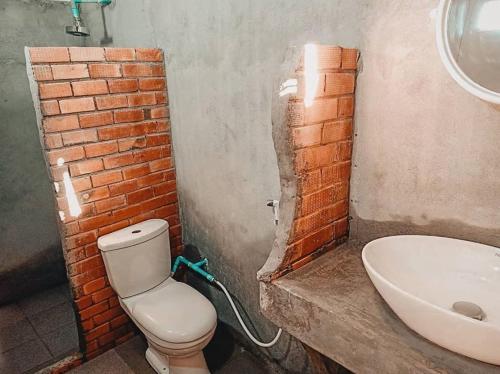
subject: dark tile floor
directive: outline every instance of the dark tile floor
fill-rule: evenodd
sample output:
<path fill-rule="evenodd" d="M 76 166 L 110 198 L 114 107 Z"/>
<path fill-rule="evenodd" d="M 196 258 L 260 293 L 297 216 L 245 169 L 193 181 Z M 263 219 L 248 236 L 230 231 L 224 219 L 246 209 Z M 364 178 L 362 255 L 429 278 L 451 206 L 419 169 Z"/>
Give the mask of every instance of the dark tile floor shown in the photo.
<path fill-rule="evenodd" d="M 63 284 L 8 305 L 0 307 L 0 373 L 4 374 L 32 373 L 78 350 L 78 336 L 73 309 L 71 303 L 71 298 L 67 284 Z"/>
<path fill-rule="evenodd" d="M 278 373 L 237 344 L 223 331 L 218 332 L 204 352 L 210 370 L 212 374 L 263 374 Z M 149 365 L 144 356 L 147 344 L 142 336 L 138 336 L 75 369 L 70 372 L 72 374 L 98 374 L 102 373 L 111 374 L 155 374 L 155 372 Z"/>

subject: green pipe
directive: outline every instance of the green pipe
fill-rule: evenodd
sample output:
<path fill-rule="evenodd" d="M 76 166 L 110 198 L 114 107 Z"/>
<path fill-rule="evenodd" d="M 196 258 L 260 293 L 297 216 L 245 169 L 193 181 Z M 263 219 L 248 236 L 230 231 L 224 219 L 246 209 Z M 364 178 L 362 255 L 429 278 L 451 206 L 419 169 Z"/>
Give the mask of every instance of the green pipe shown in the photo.
<path fill-rule="evenodd" d="M 188 260 L 184 257 L 179 255 L 176 259 L 172 268 L 172 276 L 176 272 L 181 263 L 184 264 L 194 271 L 199 274 L 205 278 L 210 282 L 214 282 L 215 281 L 215 277 L 211 274 L 204 270 L 202 267 L 208 264 L 208 260 L 205 258 L 198 262 L 194 263 Z"/>

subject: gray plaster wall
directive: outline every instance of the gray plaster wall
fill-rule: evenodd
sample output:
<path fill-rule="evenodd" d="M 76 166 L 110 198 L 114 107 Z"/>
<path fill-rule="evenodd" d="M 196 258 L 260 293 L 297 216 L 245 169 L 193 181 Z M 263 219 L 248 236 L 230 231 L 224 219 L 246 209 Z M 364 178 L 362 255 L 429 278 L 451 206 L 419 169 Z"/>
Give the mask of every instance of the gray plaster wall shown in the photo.
<path fill-rule="evenodd" d="M 270 340 L 278 330 L 259 312 L 259 286 L 255 276 L 269 255 L 275 234 L 272 211 L 266 205 L 267 200 L 280 198 L 280 184 L 271 126 L 271 95 L 275 76 L 290 47 L 300 46 L 309 41 L 355 47 L 359 42 L 358 10 L 364 2 L 322 0 L 304 1 L 279 0 L 211 1 L 188 0 L 183 1 L 120 0 L 105 12 L 115 46 L 151 46 L 164 48 L 167 58 L 167 75 L 177 176 L 185 243 L 195 245 L 210 261 L 210 269 L 234 294 L 262 339 Z M 307 373 L 309 365 L 298 342 L 285 335 L 278 346 L 267 353 L 293 372 Z M 206 290 L 214 303 L 221 319 L 242 332 L 222 293 L 212 288 Z"/>
<path fill-rule="evenodd" d="M 397 233 L 419 233 L 456 237 L 500 246 L 500 107 L 495 107 L 472 96 L 455 83 L 440 61 L 435 41 L 434 22 L 431 12 L 439 3 L 433 0 L 411 1 L 372 0 L 364 15 L 361 49 L 363 68 L 358 78 L 356 110 L 356 131 L 353 173 L 351 187 L 351 214 L 355 217 L 351 227 L 351 235 L 365 240 Z"/>
<path fill-rule="evenodd" d="M 64 25 L 72 22 L 69 8 L 66 4 L 37 0 L 1 0 L 0 5 L 0 203 L 0 304 L 65 280 L 65 270 L 56 223 L 56 212 L 54 208 L 51 188 L 43 159 L 36 123 L 34 109 L 25 68 L 24 46 L 82 45 L 83 39 L 67 36 L 64 32 Z"/>

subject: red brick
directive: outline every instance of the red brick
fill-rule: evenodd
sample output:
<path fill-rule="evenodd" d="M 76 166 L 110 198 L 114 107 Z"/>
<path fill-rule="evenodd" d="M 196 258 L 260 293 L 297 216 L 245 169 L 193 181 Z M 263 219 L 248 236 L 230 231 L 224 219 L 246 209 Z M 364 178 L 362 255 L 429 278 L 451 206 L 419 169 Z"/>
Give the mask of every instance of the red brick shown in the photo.
<path fill-rule="evenodd" d="M 139 87 L 137 79 L 117 79 L 115 80 L 108 80 L 109 89 L 111 93 L 124 93 L 133 92 L 137 91 Z"/>
<path fill-rule="evenodd" d="M 148 135 L 147 138 L 147 143 L 146 143 L 148 147 L 163 145 L 169 144 L 170 143 L 170 139 L 169 135 L 165 134 L 155 134 L 151 135 Z"/>
<path fill-rule="evenodd" d="M 83 98 L 67 99 L 59 101 L 61 113 L 71 113 L 80 112 L 91 111 L 95 110 L 94 100 L 90 97 L 85 97 Z"/>
<path fill-rule="evenodd" d="M 131 122 L 136 122 L 144 120 L 144 111 L 141 109 L 130 109 L 126 110 L 116 111 L 114 113 L 115 121 L 116 123 Z"/>
<path fill-rule="evenodd" d="M 162 158 L 164 159 L 155 160 L 150 162 L 150 168 L 152 172 L 158 171 L 161 170 L 167 170 L 172 168 L 173 167 L 173 163 L 171 158 Z"/>
<path fill-rule="evenodd" d="M 64 163 L 77 160 L 84 158 L 84 153 L 82 147 L 70 147 L 68 148 L 52 150 L 47 153 L 48 156 L 48 160 L 51 165 L 54 165 L 58 164 L 58 159 L 62 159 Z"/>
<path fill-rule="evenodd" d="M 130 126 L 130 136 L 138 136 L 147 134 L 152 133 L 157 131 L 158 127 L 157 123 L 153 121 L 150 121 L 139 124 L 135 124 L 132 126 Z"/>
<path fill-rule="evenodd" d="M 163 65 L 159 64 L 131 63 L 133 64 L 123 64 L 122 68 L 124 77 L 137 77 L 158 76 L 164 76 L 164 69 Z"/>
<path fill-rule="evenodd" d="M 85 246 L 85 251 L 86 257 L 91 257 L 96 255 L 99 253 L 99 249 L 96 242 L 89 245 Z"/>
<path fill-rule="evenodd" d="M 146 200 L 148 200 L 154 197 L 154 193 L 152 188 L 147 188 L 145 189 L 139 190 L 131 193 L 127 195 L 127 200 L 129 204 L 134 204 L 142 202 Z"/>
<path fill-rule="evenodd" d="M 89 331 L 85 336 L 85 341 L 89 342 L 96 339 L 101 336 L 109 332 L 110 326 L 109 322 L 105 324 L 100 326 L 94 329 Z"/>
<path fill-rule="evenodd" d="M 95 231 L 91 231 L 93 232 L 89 232 L 65 238 L 66 248 L 66 249 L 70 249 L 82 246 L 88 244 L 89 244 L 97 240 L 97 236 Z"/>
<path fill-rule="evenodd" d="M 355 78 L 354 73 L 327 73 L 326 78 L 325 95 L 340 95 L 353 93 L 354 91 Z"/>
<path fill-rule="evenodd" d="M 317 169 L 309 173 L 301 175 L 299 181 L 299 190 L 301 194 L 305 194 L 313 192 L 321 187 L 321 169 Z"/>
<path fill-rule="evenodd" d="M 163 118 L 168 117 L 169 113 L 167 107 L 163 106 L 159 107 L 153 108 L 151 110 L 151 118 L 154 119 L 159 118 Z"/>
<path fill-rule="evenodd" d="M 54 80 L 67 79 L 71 79 L 88 78 L 89 76 L 89 72 L 86 64 L 72 64 L 70 65 L 51 65 Z"/>
<path fill-rule="evenodd" d="M 66 236 L 69 236 L 78 234 L 80 232 L 78 224 L 78 222 L 74 221 L 76 222 L 72 222 L 66 223 L 62 226 L 64 226 L 64 231 Z"/>
<path fill-rule="evenodd" d="M 110 194 L 112 196 L 113 196 L 134 191 L 138 188 L 136 180 L 130 180 L 124 182 L 113 184 L 109 186 Z"/>
<path fill-rule="evenodd" d="M 44 81 L 53 80 L 53 76 L 51 67 L 48 65 L 36 65 L 38 66 L 33 66 L 33 73 L 36 81 Z"/>
<path fill-rule="evenodd" d="M 98 135 L 100 140 L 111 140 L 130 136 L 131 129 L 131 125 L 125 125 L 121 126 L 118 126 L 102 128 L 98 130 Z"/>
<path fill-rule="evenodd" d="M 83 161 L 73 164 L 70 165 L 70 172 L 71 176 L 77 176 L 81 175 L 95 172 L 103 170 L 103 164 L 102 160 L 98 159 L 94 160 L 87 160 Z"/>
<path fill-rule="evenodd" d="M 33 47 L 29 49 L 30 57 L 32 63 L 63 62 L 69 62 L 69 56 L 67 48 L 59 47 Z"/>
<path fill-rule="evenodd" d="M 358 50 L 356 49 L 344 49 L 346 48 L 342 49 L 342 69 L 350 69 L 354 70 L 357 69 L 358 54 Z"/>
<path fill-rule="evenodd" d="M 90 76 L 93 78 L 106 78 L 121 77 L 122 75 L 120 69 L 120 64 L 90 64 L 89 67 Z"/>
<path fill-rule="evenodd" d="M 157 104 L 166 104 L 168 103 L 168 99 L 167 96 L 165 92 L 157 92 L 155 93 L 156 97 Z"/>
<path fill-rule="evenodd" d="M 72 276 L 79 274 L 85 273 L 98 267 L 102 267 L 104 264 L 101 256 L 100 255 L 88 258 L 87 258 L 72 264 L 68 266 L 68 273 Z M 83 288 L 84 290 L 86 285 L 84 285 Z"/>
<path fill-rule="evenodd" d="M 123 108 L 128 106 L 127 101 L 127 96 L 123 95 L 118 95 L 114 96 L 104 96 L 96 97 L 96 101 L 97 107 L 99 110 L 108 109 Z"/>
<path fill-rule="evenodd" d="M 309 126 L 301 127 L 297 127 L 293 128 L 292 133 L 293 142 L 295 147 L 298 148 L 307 147 L 321 144 L 322 124 Z"/>
<path fill-rule="evenodd" d="M 142 212 L 147 212 L 158 208 L 169 203 L 170 200 L 174 200 L 172 196 L 176 198 L 175 194 L 171 195 L 173 196 L 166 195 L 160 196 L 150 200 L 146 201 L 141 204 L 141 208 Z"/>
<path fill-rule="evenodd" d="M 303 239 L 302 256 L 308 255 L 333 240 L 334 236 L 334 229 L 333 225 L 330 225 L 312 234 Z"/>
<path fill-rule="evenodd" d="M 345 97 L 339 98 L 338 115 L 340 117 L 348 117 L 353 116 L 354 110 L 354 101 L 352 96 L 348 96 L 350 97 Z"/>
<path fill-rule="evenodd" d="M 98 304 L 93 305 L 80 311 L 80 316 L 81 320 L 85 320 L 103 312 L 107 310 L 108 310 L 108 303 L 105 301 Z M 103 284 L 101 288 L 105 287 L 104 286 Z M 103 281 L 99 280 L 97 281 L 101 282 Z M 103 279 L 105 278 L 100 278 Z M 88 292 L 91 293 L 93 292 Z"/>
<path fill-rule="evenodd" d="M 43 126 L 46 132 L 54 132 L 65 131 L 79 128 L 79 121 L 77 115 L 70 115 L 68 116 L 61 116 L 48 118 L 43 120 Z"/>
<path fill-rule="evenodd" d="M 62 139 L 65 145 L 72 145 L 97 141 L 97 131 L 92 129 L 90 130 L 82 130 L 67 132 L 62 133 Z"/>
<path fill-rule="evenodd" d="M 113 115 L 111 111 L 107 112 L 103 112 L 87 114 L 80 114 L 79 116 L 80 120 L 80 124 L 82 128 L 92 127 L 96 127 L 100 126 L 109 125 L 113 123 Z"/>
<path fill-rule="evenodd" d="M 115 307 L 93 317 L 95 323 L 97 324 L 101 324 L 105 323 L 118 316 L 123 314 L 124 313 L 122 308 L 120 307 Z"/>
<path fill-rule="evenodd" d="M 97 187 L 114 183 L 122 181 L 122 173 L 119 169 L 115 171 L 111 171 L 98 174 L 94 175 L 91 176 L 92 186 Z"/>
<path fill-rule="evenodd" d="M 310 124 L 320 122 L 331 119 L 337 118 L 337 109 L 338 103 L 337 98 L 331 98 L 327 99 L 319 99 L 314 101 L 312 107 L 305 107 L 305 113 L 304 124 Z"/>
<path fill-rule="evenodd" d="M 123 220 L 110 225 L 99 228 L 98 231 L 99 236 L 101 236 L 118 230 L 129 226 L 129 221 L 127 220 Z"/>
<path fill-rule="evenodd" d="M 134 61 L 135 59 L 135 50 L 132 48 L 105 48 L 105 52 L 106 60 L 109 61 Z"/>
<path fill-rule="evenodd" d="M 83 247 L 79 248 L 77 248 L 66 252 L 65 260 L 67 265 L 69 264 L 69 265 L 82 260 L 86 258 L 85 252 Z M 76 222 L 71 222 L 74 223 L 79 224 Z"/>
<path fill-rule="evenodd" d="M 337 160 L 342 161 L 350 160 L 351 159 L 352 149 L 352 141 L 348 141 L 340 143 L 339 144 L 337 152 Z"/>
<path fill-rule="evenodd" d="M 136 216 L 142 213 L 143 211 L 140 205 L 132 205 L 121 209 L 116 210 L 113 212 L 113 216 L 116 221 L 121 220 L 122 220 Z"/>
<path fill-rule="evenodd" d="M 75 178 L 71 179 L 71 182 L 76 193 L 77 192 L 81 192 L 92 188 L 91 182 L 89 177 L 85 177 L 81 178 Z"/>
<path fill-rule="evenodd" d="M 95 325 L 92 319 L 87 319 L 89 320 L 83 321 L 81 322 L 82 330 L 85 331 L 83 332 L 92 330 L 95 326 Z M 92 350 L 94 349 L 88 349 L 93 347 L 87 343 L 87 347 L 86 347 L 88 351 Z"/>
<path fill-rule="evenodd" d="M 136 165 L 129 167 L 125 168 L 122 170 L 123 174 L 125 180 L 133 179 L 142 176 L 146 175 L 150 173 L 150 169 L 149 164 L 145 163 L 147 164 Z"/>
<path fill-rule="evenodd" d="M 134 155 L 131 153 L 127 153 L 129 154 L 124 154 L 109 156 L 105 158 L 104 159 L 104 163 L 105 169 L 110 169 L 114 168 L 121 167 L 135 163 Z"/>
<path fill-rule="evenodd" d="M 170 127 L 169 121 L 165 119 L 161 119 L 163 120 L 157 120 L 157 131 L 161 132 L 162 131 L 168 131 Z"/>
<path fill-rule="evenodd" d="M 81 229 L 84 230 L 93 230 L 98 228 L 101 227 L 109 225 L 118 221 L 118 220 L 109 212 L 103 214 L 89 218 L 81 219 L 79 223 Z"/>
<path fill-rule="evenodd" d="M 63 146 L 62 139 L 60 134 L 48 134 L 44 136 L 45 142 L 46 147 L 50 149 L 57 148 L 59 148 Z"/>
<path fill-rule="evenodd" d="M 87 81 L 80 81 L 72 82 L 73 91 L 75 96 L 95 95 L 108 94 L 108 89 L 107 84 L 105 80 L 91 80 Z"/>
<path fill-rule="evenodd" d="M 298 204 L 298 215 L 303 216 L 311 214 L 316 211 L 320 210 L 324 207 L 330 205 L 334 202 L 334 187 L 329 187 L 322 190 L 300 198 L 300 204 Z"/>
<path fill-rule="evenodd" d="M 72 92 L 70 83 L 66 82 L 61 83 L 40 83 L 39 86 L 40 98 L 43 99 L 55 98 L 72 96 Z"/>
<path fill-rule="evenodd" d="M 104 199 L 109 197 L 109 190 L 107 186 L 101 186 L 103 187 L 98 187 L 91 190 L 85 192 L 81 194 L 81 200 L 86 203 L 94 202 L 95 201 Z"/>
<path fill-rule="evenodd" d="M 322 138 L 322 142 L 325 143 L 333 142 L 350 139 L 352 136 L 352 120 L 343 120 L 336 122 L 330 122 L 325 124 L 323 130 Z"/>
<path fill-rule="evenodd" d="M 122 314 L 122 315 L 116 317 L 111 320 L 111 328 L 114 329 L 123 325 L 129 322 L 130 321 L 127 315 L 126 314 Z"/>
<path fill-rule="evenodd" d="M 349 228 L 349 221 L 347 217 L 342 219 L 335 222 L 334 225 L 335 226 L 334 231 L 335 231 L 334 235 L 336 239 L 340 238 L 348 234 Z"/>
<path fill-rule="evenodd" d="M 160 91 L 164 90 L 166 86 L 166 82 L 164 78 L 141 78 L 143 79 L 139 79 L 139 86 L 140 90 L 147 91 Z"/>
<path fill-rule="evenodd" d="M 106 276 L 106 270 L 104 266 L 96 268 L 81 274 L 73 275 L 71 278 L 74 289 L 74 294 L 77 298 L 83 296 L 82 286 L 87 283 L 94 280 Z"/>
<path fill-rule="evenodd" d="M 101 213 L 105 212 L 121 207 L 126 204 L 125 197 L 123 196 L 119 196 L 107 199 L 98 201 L 95 204 L 96 209 L 97 213 Z"/>
<path fill-rule="evenodd" d="M 141 150 L 136 150 L 134 153 L 134 158 L 136 163 L 150 161 L 161 158 L 162 156 L 162 151 L 161 147 L 157 147 L 153 148 L 149 148 Z"/>
<path fill-rule="evenodd" d="M 348 204 L 347 200 L 345 200 L 332 205 L 332 206 L 325 209 L 326 213 L 326 218 L 328 222 L 332 222 L 347 216 L 348 214 Z"/>
<path fill-rule="evenodd" d="M 317 59 L 318 63 L 317 68 L 318 70 L 327 69 L 335 69 L 341 67 L 342 55 L 342 48 L 333 46 L 317 45 Z"/>
<path fill-rule="evenodd" d="M 91 296 L 85 296 L 75 300 L 76 307 L 77 305 L 78 310 L 82 310 L 87 308 L 92 305 L 92 300 Z"/>
<path fill-rule="evenodd" d="M 300 150 L 296 152 L 296 160 L 295 158 L 296 170 L 299 172 L 310 170 L 323 166 L 327 165 L 334 162 L 336 157 L 337 147 L 333 144 L 326 145 L 317 147 L 300 149 Z"/>
<path fill-rule="evenodd" d="M 154 185 L 154 190 L 155 196 L 157 196 L 173 192 L 176 190 L 176 184 L 175 179 L 174 181 L 170 181 L 159 184 L 155 186 Z"/>
<path fill-rule="evenodd" d="M 136 51 L 136 56 L 137 60 L 142 61 L 155 62 L 159 62 L 163 61 L 163 53 L 160 49 L 150 48 L 137 48 Z"/>
<path fill-rule="evenodd" d="M 49 101 L 42 101 L 40 105 L 41 105 L 41 111 L 43 115 L 50 116 L 60 114 L 60 112 L 59 105 L 57 100 L 51 100 Z"/>
<path fill-rule="evenodd" d="M 70 47 L 69 49 L 70 57 L 71 61 L 77 62 L 94 61 L 105 61 L 104 52 L 104 48 L 92 47 Z"/>
<path fill-rule="evenodd" d="M 155 105 L 156 103 L 156 97 L 154 93 L 140 93 L 138 94 L 128 95 L 128 105 L 132 107 L 132 106 L 136 106 Z"/>
<path fill-rule="evenodd" d="M 322 184 L 325 185 L 331 184 L 343 181 L 348 181 L 350 176 L 351 169 L 351 165 L 350 161 L 346 161 L 348 162 L 340 163 L 326 167 L 321 169 L 322 180 Z"/>
<path fill-rule="evenodd" d="M 113 142 L 103 142 L 92 144 L 86 145 L 84 146 L 85 150 L 85 153 L 88 158 L 96 157 L 110 154 L 119 152 L 118 151 L 118 145 L 116 141 L 111 141 Z"/>
<path fill-rule="evenodd" d="M 144 137 L 141 137 L 137 138 L 133 138 L 123 139 L 118 141 L 119 149 L 120 152 L 124 152 L 129 150 L 138 149 L 146 147 L 146 138 Z"/>
<path fill-rule="evenodd" d="M 165 181 L 165 175 L 162 171 L 158 173 L 150 174 L 144 176 L 137 179 L 137 183 L 139 188 L 153 185 L 161 183 Z"/>

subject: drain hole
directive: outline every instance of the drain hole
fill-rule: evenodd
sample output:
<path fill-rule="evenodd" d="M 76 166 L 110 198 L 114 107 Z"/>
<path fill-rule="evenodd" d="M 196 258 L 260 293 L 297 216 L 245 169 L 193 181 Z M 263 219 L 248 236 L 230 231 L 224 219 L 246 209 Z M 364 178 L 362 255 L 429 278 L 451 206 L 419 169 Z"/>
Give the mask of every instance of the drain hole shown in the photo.
<path fill-rule="evenodd" d="M 140 230 L 135 230 L 131 232 L 134 234 L 139 233 L 142 231 Z"/>
<path fill-rule="evenodd" d="M 455 312 L 465 316 L 471 318 L 481 321 L 486 317 L 485 313 L 478 305 L 471 302 L 463 301 L 458 301 L 453 304 L 452 308 Z"/>

